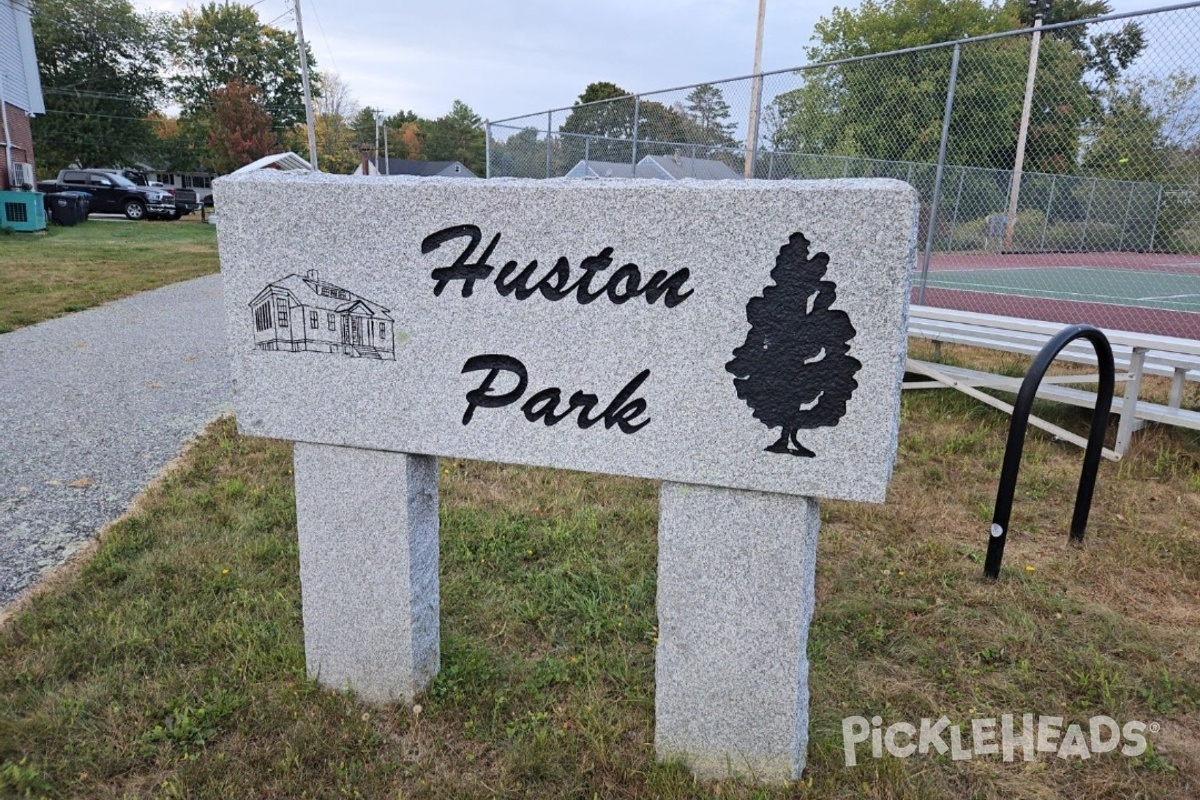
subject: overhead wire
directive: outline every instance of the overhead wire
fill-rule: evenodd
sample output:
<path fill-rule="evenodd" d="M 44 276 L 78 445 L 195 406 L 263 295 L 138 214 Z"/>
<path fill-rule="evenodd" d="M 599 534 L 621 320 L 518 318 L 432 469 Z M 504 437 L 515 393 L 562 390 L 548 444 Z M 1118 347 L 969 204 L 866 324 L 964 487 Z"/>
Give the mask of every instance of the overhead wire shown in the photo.
<path fill-rule="evenodd" d="M 340 72 L 340 69 L 337 64 L 333 51 L 323 27 L 319 13 L 315 0 L 310 0 L 309 4 L 312 8 L 317 24 L 328 51 L 331 63 L 335 71 Z"/>

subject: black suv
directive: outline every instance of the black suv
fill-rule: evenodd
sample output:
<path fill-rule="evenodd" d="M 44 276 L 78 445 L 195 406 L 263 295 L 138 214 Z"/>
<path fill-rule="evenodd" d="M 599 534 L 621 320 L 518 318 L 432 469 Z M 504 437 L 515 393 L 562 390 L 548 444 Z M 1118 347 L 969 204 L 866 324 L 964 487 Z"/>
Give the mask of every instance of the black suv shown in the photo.
<path fill-rule="evenodd" d="M 89 213 L 123 213 L 128 219 L 137 220 L 149 217 L 171 219 L 176 217 L 175 198 L 164 189 L 138 186 L 116 170 L 80 169 L 68 169 L 60 172 L 57 183 L 59 190 L 85 191 L 91 195 Z"/>

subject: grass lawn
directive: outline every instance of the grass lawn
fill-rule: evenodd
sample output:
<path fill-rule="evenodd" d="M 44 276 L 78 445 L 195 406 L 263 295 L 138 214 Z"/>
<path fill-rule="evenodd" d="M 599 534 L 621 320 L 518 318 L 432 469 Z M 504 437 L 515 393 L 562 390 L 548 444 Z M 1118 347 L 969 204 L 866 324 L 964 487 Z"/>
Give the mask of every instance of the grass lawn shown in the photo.
<path fill-rule="evenodd" d="M 218 271 L 214 226 L 199 221 L 198 215 L 190 215 L 174 222 L 136 222 L 93 218 L 71 229 L 50 225 L 45 234 L 0 234 L 0 277 L 6 289 L 0 296 L 0 333 L 144 291 Z"/>
<path fill-rule="evenodd" d="M 92 558 L 22 606 L 0 630 L 0 796 L 56 797 L 753 798 L 1196 798 L 1200 791 L 1200 437 L 1176 430 L 1142 431 L 1124 462 L 1103 464 L 1086 544 L 1070 547 L 1066 534 L 1082 452 L 1030 431 L 1002 576 L 995 584 L 982 578 L 982 561 L 1008 419 L 951 391 L 905 394 L 897 471 L 885 505 L 823 502 L 816 614 L 811 632 L 811 739 L 804 781 L 763 789 L 737 782 L 697 782 L 679 765 L 654 763 L 653 740 L 657 486 L 647 481 L 451 460 L 441 461 L 442 670 L 417 707 L 370 707 L 305 680 L 290 444 L 239 437 L 230 421 L 215 424 L 130 516 L 110 529 Z M 972 718 L 1052 714 L 1085 726 L 1092 715 L 1148 723 L 1148 750 L 1134 758 L 1111 752 L 1068 761 L 1045 752 L 1029 763 L 983 755 L 964 762 L 933 754 L 874 759 L 862 744 L 854 768 L 843 761 L 842 718 L 879 715 L 887 724 L 945 716 L 969 731 Z M 1087 415 L 1070 409 L 1040 411 L 1079 430 Z"/>

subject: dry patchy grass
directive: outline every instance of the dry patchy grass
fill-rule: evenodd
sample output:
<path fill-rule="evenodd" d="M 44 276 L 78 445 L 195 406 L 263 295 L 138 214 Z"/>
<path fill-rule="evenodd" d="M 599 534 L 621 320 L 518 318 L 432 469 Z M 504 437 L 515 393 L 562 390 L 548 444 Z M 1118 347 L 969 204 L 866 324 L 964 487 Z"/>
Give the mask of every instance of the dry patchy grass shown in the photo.
<path fill-rule="evenodd" d="M 285 443 L 240 438 L 229 421 L 214 425 L 180 468 L 149 494 L 139 512 L 114 527 L 79 574 L 29 602 L 0 632 L 0 791 L 57 797 L 165 797 L 964 798 L 1190 798 L 1200 793 L 1200 531 L 1200 439 L 1178 431 L 1143 431 L 1125 462 L 1103 465 L 1086 543 L 1073 548 L 1065 537 L 1082 454 L 1030 432 L 1001 581 L 982 579 L 982 561 L 1008 418 L 949 392 L 924 392 L 904 399 L 898 465 L 887 504 L 825 503 L 818 568 L 818 606 L 811 633 L 812 736 L 804 781 L 763 789 L 735 781 L 696 782 L 678 765 L 654 763 L 653 700 L 656 486 L 646 481 L 451 460 L 442 460 L 442 671 L 415 709 L 367 706 L 305 680 L 290 452 Z M 844 764 L 841 719 L 878 714 L 889 723 L 945 715 L 953 721 L 1030 712 L 1084 722 L 1094 714 L 1161 724 L 1142 757 L 1103 754 L 1081 762 L 1042 754 L 1031 765 L 982 755 L 964 763 L 933 755 L 875 760 L 860 746 L 858 767 Z M 1085 426 L 1083 411 L 1044 409 L 1060 425 Z"/>

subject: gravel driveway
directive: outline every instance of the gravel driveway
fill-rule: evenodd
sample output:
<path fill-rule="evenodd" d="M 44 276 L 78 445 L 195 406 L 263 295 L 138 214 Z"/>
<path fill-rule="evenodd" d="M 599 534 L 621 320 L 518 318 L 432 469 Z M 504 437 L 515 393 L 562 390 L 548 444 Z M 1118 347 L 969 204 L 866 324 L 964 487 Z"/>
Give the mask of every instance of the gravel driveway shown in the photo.
<path fill-rule="evenodd" d="M 219 274 L 192 280 L 0 335 L 0 609 L 8 604 L 97 533 L 103 525 L 123 513 L 147 484 L 206 424 L 232 408 Z"/>

